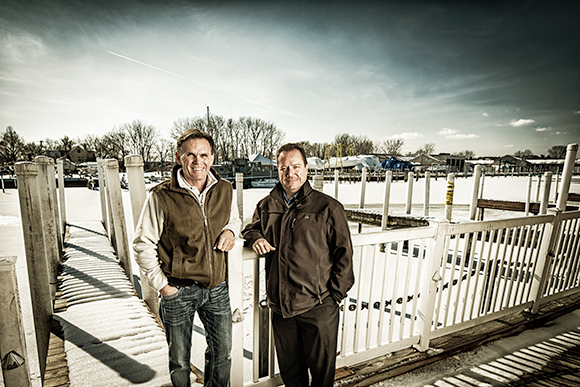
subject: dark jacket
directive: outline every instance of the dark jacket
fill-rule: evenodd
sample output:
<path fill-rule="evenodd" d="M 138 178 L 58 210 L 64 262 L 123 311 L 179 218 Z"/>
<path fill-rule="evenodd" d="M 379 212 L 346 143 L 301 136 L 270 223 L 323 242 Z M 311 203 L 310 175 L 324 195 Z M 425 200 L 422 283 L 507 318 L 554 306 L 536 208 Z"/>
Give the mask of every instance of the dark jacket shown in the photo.
<path fill-rule="evenodd" d="M 338 302 L 344 298 L 354 282 L 352 258 L 352 244 L 348 225 L 343 206 L 333 198 L 313 189 L 307 181 L 299 191 L 297 199 L 288 207 L 283 195 L 283 189 L 280 183 L 263 199 L 258 203 L 251 222 L 242 232 L 246 245 L 251 247 L 256 240 L 263 237 L 276 249 L 266 255 L 266 288 L 269 306 L 276 312 L 287 318 L 306 312 L 329 295 Z"/>
<path fill-rule="evenodd" d="M 232 197 L 232 184 L 220 178 L 215 171 L 211 171 L 219 181 L 209 189 L 204 206 L 206 214 L 205 219 L 200 205 L 191 193 L 187 190 L 179 187 L 176 174 L 180 166 L 176 166 L 173 170 L 171 178 L 151 189 L 156 193 L 163 210 L 164 218 L 164 228 L 158 244 L 158 256 L 160 260 L 162 269 L 171 284 L 180 284 L 180 279 L 193 280 L 208 288 L 213 288 L 225 280 L 226 274 L 226 260 L 225 253 L 213 248 L 222 230 L 229 221 Z"/>

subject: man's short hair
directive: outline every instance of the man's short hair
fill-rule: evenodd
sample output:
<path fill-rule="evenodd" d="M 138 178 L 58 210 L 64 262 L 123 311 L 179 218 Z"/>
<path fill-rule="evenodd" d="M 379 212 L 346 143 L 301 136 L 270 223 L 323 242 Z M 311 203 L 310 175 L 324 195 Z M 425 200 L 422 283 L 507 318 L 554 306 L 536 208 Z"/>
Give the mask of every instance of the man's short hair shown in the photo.
<path fill-rule="evenodd" d="M 297 150 L 300 152 L 304 162 L 305 167 L 307 164 L 307 159 L 306 154 L 304 149 L 300 144 L 296 143 L 287 143 L 278 149 L 276 157 L 277 161 L 279 156 L 282 152 L 288 152 L 293 150 Z"/>
<path fill-rule="evenodd" d="M 177 151 L 181 153 L 181 147 L 184 142 L 191 139 L 205 139 L 209 142 L 211 149 L 211 153 L 214 154 L 215 152 L 214 145 L 215 147 L 214 141 L 211 135 L 198 129 L 188 129 L 180 135 L 180 136 L 177 140 Z"/>

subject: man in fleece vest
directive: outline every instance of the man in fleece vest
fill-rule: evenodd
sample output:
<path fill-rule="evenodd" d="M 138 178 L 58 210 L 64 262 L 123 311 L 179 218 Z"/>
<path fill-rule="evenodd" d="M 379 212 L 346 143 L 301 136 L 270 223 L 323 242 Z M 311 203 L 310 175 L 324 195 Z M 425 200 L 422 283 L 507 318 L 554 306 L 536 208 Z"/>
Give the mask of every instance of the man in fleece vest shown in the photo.
<path fill-rule="evenodd" d="M 172 384 L 177 387 L 190 386 L 190 364 L 191 342 L 194 314 L 198 313 L 205 329 L 207 342 L 204 380 L 205 386 L 228 386 L 231 365 L 232 325 L 230 301 L 226 279 L 226 252 L 232 249 L 241 226 L 237 208 L 233 200 L 233 189 L 231 183 L 221 178 L 211 167 L 214 160 L 214 141 L 209 134 L 194 129 L 185 131 L 177 140 L 176 163 L 171 178 L 152 188 L 144 205 L 135 233 L 133 244 L 136 259 L 150 286 L 161 293 L 159 313 L 164 326 L 169 348 L 169 366 Z"/>

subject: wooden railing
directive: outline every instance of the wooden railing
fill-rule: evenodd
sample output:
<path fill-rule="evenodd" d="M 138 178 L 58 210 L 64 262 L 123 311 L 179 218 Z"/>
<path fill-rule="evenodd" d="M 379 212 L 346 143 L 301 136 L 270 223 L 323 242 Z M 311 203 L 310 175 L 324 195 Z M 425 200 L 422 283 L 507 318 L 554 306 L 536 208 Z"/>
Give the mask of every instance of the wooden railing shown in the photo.
<path fill-rule="evenodd" d="M 509 314 L 525 310 L 535 311 L 543 303 L 580 291 L 580 211 L 562 213 L 552 209 L 549 215 L 470 223 L 451 224 L 446 220 L 435 220 L 427 227 L 383 231 L 352 235 L 356 283 L 341 306 L 338 367 L 356 364 L 410 346 L 422 351 L 427 349 L 432 338 L 453 334 L 463 329 Z M 260 332 L 260 301 L 263 297 L 263 259 L 243 247 L 241 240 L 229 255 L 232 306 L 238 319 L 234 324 L 234 368 L 235 385 L 282 385 L 277 373 L 273 347 L 268 332 Z M 260 373 L 259 363 L 268 360 L 267 372 Z M 264 339 L 269 341 L 268 352 L 260 354 Z M 252 361 L 244 360 L 244 351 L 252 353 Z"/>

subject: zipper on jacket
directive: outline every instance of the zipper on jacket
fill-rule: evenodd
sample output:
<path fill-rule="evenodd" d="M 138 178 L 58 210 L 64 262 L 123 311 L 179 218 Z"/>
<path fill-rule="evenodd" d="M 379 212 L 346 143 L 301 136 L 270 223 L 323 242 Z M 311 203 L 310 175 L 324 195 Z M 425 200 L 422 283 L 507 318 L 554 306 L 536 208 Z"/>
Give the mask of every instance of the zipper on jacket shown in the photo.
<path fill-rule="evenodd" d="M 206 243 L 206 259 L 208 260 L 210 284 L 214 279 L 213 256 L 213 247 L 210 238 L 210 234 L 209 236 L 210 230 L 208 220 L 205 209 L 205 202 L 201 207 L 202 212 L 204 220 L 204 227 Z M 205 201 L 209 200 L 206 193 Z"/>

